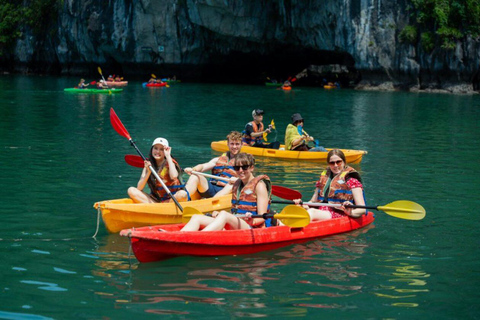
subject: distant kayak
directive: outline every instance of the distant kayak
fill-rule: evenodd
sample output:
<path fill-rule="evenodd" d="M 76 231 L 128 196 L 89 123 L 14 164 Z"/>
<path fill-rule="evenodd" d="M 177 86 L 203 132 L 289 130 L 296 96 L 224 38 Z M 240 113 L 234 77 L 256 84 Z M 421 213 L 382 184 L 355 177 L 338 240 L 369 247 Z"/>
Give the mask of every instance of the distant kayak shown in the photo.
<path fill-rule="evenodd" d="M 107 85 L 110 87 L 123 87 L 128 85 L 128 81 L 106 81 Z"/>
<path fill-rule="evenodd" d="M 144 82 L 146 83 L 142 83 L 142 86 L 147 87 L 164 87 L 168 84 L 166 82 L 158 83 L 150 83 Z"/>
<path fill-rule="evenodd" d="M 278 87 L 282 86 L 282 83 L 275 83 L 269 82 L 265 82 L 265 86 Z"/>
<path fill-rule="evenodd" d="M 266 157 L 288 160 L 307 160 L 327 163 L 327 157 L 328 151 L 333 148 L 327 148 L 326 152 L 318 152 L 300 151 L 284 150 L 285 146 L 281 144 L 280 149 L 274 149 L 260 148 L 248 146 L 242 146 L 241 151 L 244 152 L 249 153 L 255 156 Z M 359 150 L 341 149 L 344 153 L 346 157 L 347 163 L 360 163 L 364 154 L 367 154 L 367 151 Z M 211 143 L 211 148 L 216 151 L 223 152 L 228 152 L 227 140 L 222 141 L 215 141 Z"/>
<path fill-rule="evenodd" d="M 118 93 L 123 91 L 123 89 L 114 88 L 104 89 L 86 89 L 70 88 L 66 88 L 65 87 L 64 92 L 75 93 L 104 93 L 108 94 L 113 93 Z"/>
<path fill-rule="evenodd" d="M 281 89 L 287 91 L 293 90 L 292 89 L 292 87 L 290 86 L 282 86 Z"/>
<path fill-rule="evenodd" d="M 182 81 L 180 80 L 174 80 L 162 79 L 162 81 L 168 84 L 172 84 L 179 83 Z"/>

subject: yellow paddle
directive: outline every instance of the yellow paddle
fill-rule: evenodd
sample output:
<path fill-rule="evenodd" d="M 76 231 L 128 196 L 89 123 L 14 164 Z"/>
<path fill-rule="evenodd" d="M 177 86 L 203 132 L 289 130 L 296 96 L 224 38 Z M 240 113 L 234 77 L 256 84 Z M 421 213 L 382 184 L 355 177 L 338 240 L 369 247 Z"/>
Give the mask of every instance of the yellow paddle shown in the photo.
<path fill-rule="evenodd" d="M 310 222 L 310 217 L 307 211 L 303 208 L 299 206 L 293 205 L 289 205 L 284 208 L 280 213 L 276 214 L 264 214 L 260 216 L 253 216 L 256 218 L 260 217 L 266 219 L 270 218 L 274 218 L 280 220 L 283 224 L 288 226 L 292 228 L 301 228 L 307 226 Z M 199 210 L 192 207 L 185 207 L 183 211 L 182 219 L 182 223 L 186 223 L 190 220 L 193 215 L 198 214 L 204 214 Z M 241 218 L 245 217 L 245 215 L 235 215 Z"/>
<path fill-rule="evenodd" d="M 398 200 L 383 206 L 368 206 L 352 205 L 346 207 L 357 208 L 362 208 L 382 211 L 394 217 L 410 220 L 420 220 L 424 218 L 426 214 L 425 209 L 421 205 L 411 201 L 405 200 Z M 303 204 L 310 206 L 322 206 L 337 207 L 341 207 L 341 204 L 320 203 L 316 202 L 304 202 Z M 287 201 L 273 200 L 272 203 L 280 203 L 284 204 L 293 203 L 293 201 Z"/>
<path fill-rule="evenodd" d="M 275 126 L 274 119 L 272 119 L 270 124 L 271 128 L 272 129 L 276 130 Z M 264 132 L 263 135 L 264 142 L 265 141 L 267 141 L 267 137 L 268 133 Z"/>

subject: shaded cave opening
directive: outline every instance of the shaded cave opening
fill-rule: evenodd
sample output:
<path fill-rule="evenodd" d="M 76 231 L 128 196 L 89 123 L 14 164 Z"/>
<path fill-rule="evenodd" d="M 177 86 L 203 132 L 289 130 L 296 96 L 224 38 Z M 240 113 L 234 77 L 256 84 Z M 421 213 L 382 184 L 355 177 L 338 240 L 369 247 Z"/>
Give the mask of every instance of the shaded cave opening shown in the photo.
<path fill-rule="evenodd" d="M 272 50 L 265 54 L 233 51 L 228 54 L 211 54 L 209 62 L 204 65 L 200 73 L 201 81 L 210 82 L 247 83 L 257 84 L 272 81 L 282 82 L 288 79 L 295 79 L 295 85 L 314 86 L 322 86 L 329 82 L 337 82 L 343 87 L 350 87 L 359 82 L 361 78 L 360 74 L 355 68 L 355 61 L 349 53 L 343 51 L 311 50 L 293 47 L 283 47 Z"/>

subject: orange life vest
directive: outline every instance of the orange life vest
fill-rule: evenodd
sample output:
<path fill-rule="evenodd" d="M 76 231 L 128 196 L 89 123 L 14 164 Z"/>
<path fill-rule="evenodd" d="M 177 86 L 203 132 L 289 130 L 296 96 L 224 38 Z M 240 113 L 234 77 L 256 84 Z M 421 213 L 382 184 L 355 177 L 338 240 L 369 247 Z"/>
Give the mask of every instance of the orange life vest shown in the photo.
<path fill-rule="evenodd" d="M 184 188 L 184 186 L 178 178 L 172 179 L 170 177 L 168 164 L 166 163 L 164 167 L 158 172 L 159 177 L 161 178 L 172 194 Z M 165 190 L 160 182 L 152 174 L 149 179 L 148 183 L 151 190 L 151 194 L 157 201 L 161 202 L 165 202 L 171 198 Z M 172 159 L 173 163 L 174 163 L 177 170 L 180 175 L 181 169 L 176 160 Z M 152 179 L 154 182 L 154 187 L 152 191 L 151 183 Z"/>
<path fill-rule="evenodd" d="M 257 142 L 261 143 L 262 141 L 263 143 L 263 135 L 261 135 L 258 137 L 254 138 L 249 135 L 246 134 L 246 131 L 244 131 L 244 136 L 242 137 L 242 141 L 243 145 L 253 145 Z M 258 125 L 254 122 L 256 121 L 252 121 L 248 123 L 252 125 L 254 132 L 255 133 L 264 131 L 264 127 L 263 123 L 261 123 Z"/>
<path fill-rule="evenodd" d="M 255 192 L 257 184 L 261 181 L 263 181 L 267 188 L 269 198 L 269 202 L 267 210 L 267 214 L 269 212 L 271 200 L 270 201 L 272 187 L 271 186 L 271 181 L 267 175 L 261 175 L 256 177 L 249 182 L 240 190 L 240 187 L 243 183 L 240 179 L 235 182 L 232 189 L 232 207 L 231 212 L 234 214 L 244 214 L 248 212 L 252 212 L 253 216 L 258 215 L 257 210 L 257 196 Z M 265 219 L 261 218 L 256 218 L 245 221 L 253 227 L 261 227 L 265 225 Z"/>
<path fill-rule="evenodd" d="M 214 167 L 212 170 L 212 174 L 221 177 L 225 177 L 229 178 L 238 176 L 236 172 L 233 168 L 234 162 L 234 158 L 230 158 L 230 152 L 229 152 L 222 154 L 218 159 Z M 209 180 L 218 186 L 225 186 L 226 182 L 214 179 Z"/>
<path fill-rule="evenodd" d="M 354 202 L 353 195 L 351 190 L 348 186 L 346 182 L 350 177 L 355 178 L 361 182 L 361 178 L 357 171 L 352 168 L 347 166 L 344 170 L 335 176 L 331 179 L 330 184 L 327 195 L 325 195 L 325 188 L 330 179 L 331 174 L 331 170 L 329 169 L 323 171 L 317 184 L 318 192 L 318 202 L 338 203 L 342 203 L 346 201 Z"/>

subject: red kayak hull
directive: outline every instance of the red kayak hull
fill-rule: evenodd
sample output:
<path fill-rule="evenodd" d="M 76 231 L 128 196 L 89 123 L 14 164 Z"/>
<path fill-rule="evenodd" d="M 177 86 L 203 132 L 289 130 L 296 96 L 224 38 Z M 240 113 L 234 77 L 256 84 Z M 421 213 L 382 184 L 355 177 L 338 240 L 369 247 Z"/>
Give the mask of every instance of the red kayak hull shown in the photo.
<path fill-rule="evenodd" d="M 161 83 L 152 83 L 146 84 L 146 87 L 162 87 L 166 86 L 167 83 L 165 82 Z"/>
<path fill-rule="evenodd" d="M 316 221 L 303 228 L 292 228 L 285 226 L 244 230 L 181 232 L 182 224 L 153 226 L 122 230 L 119 235 L 130 237 L 133 251 L 137 259 L 141 262 L 150 262 L 162 260 L 177 256 L 213 256 L 250 254 L 284 247 L 291 244 L 304 242 L 318 238 L 324 237 L 347 232 L 367 226 L 374 221 L 374 214 L 370 212 L 368 214 L 356 219 L 345 217 L 323 221 Z"/>

